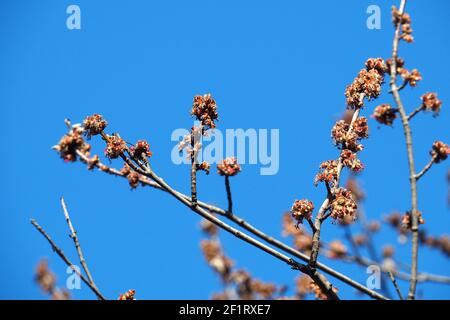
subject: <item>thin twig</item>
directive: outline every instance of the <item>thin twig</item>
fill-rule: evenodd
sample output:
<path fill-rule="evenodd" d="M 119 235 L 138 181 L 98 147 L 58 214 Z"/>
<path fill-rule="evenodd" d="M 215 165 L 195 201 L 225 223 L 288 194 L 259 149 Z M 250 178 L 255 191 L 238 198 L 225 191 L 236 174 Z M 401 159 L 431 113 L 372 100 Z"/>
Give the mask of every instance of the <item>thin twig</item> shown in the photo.
<path fill-rule="evenodd" d="M 61 197 L 61 207 L 62 205 L 64 215 L 70 231 L 70 236 L 74 242 L 75 247 L 77 251 L 80 261 L 81 264 L 85 272 L 90 283 L 93 287 L 97 288 L 94 281 L 92 276 L 88 268 L 87 263 L 84 257 L 77 233 L 74 228 L 68 212 L 67 206 L 63 197 Z"/>
<path fill-rule="evenodd" d="M 88 279 L 85 278 L 71 262 L 65 255 L 63 252 L 54 242 L 41 226 L 33 219 L 31 219 L 31 223 L 46 239 L 50 244 L 52 248 L 63 261 L 78 275 L 81 279 L 96 295 L 100 300 L 105 300 L 105 298 L 96 287 L 91 284 Z"/>
<path fill-rule="evenodd" d="M 407 119 L 408 121 L 412 119 L 416 114 L 425 109 L 425 107 L 422 103 L 422 105 L 418 107 L 407 116 Z"/>
<path fill-rule="evenodd" d="M 409 285 L 408 299 L 414 299 L 417 285 L 418 261 L 419 233 L 418 235 L 418 208 L 417 195 L 416 178 L 414 161 L 412 135 L 407 115 L 399 94 L 396 82 L 397 76 L 397 68 L 398 46 L 401 34 L 401 22 L 397 23 L 393 41 L 392 56 L 392 60 L 390 72 L 390 87 L 399 112 L 401 117 L 405 138 L 407 150 L 409 170 L 409 174 L 411 193 L 411 204 L 412 228 L 411 226 L 412 236 L 411 272 L 410 287 Z M 401 0 L 399 11 L 400 16 L 405 12 L 406 0 Z"/>
<path fill-rule="evenodd" d="M 196 181 L 197 167 L 196 158 L 195 143 L 194 128 L 192 128 L 191 135 L 191 172 L 190 170 L 191 176 L 191 205 L 196 207 L 197 203 L 197 185 Z"/>
<path fill-rule="evenodd" d="M 429 162 L 428 162 L 420 172 L 415 175 L 415 180 L 417 181 L 431 168 L 435 161 L 437 157 L 437 155 L 433 155 Z"/>
<path fill-rule="evenodd" d="M 391 270 L 388 271 L 388 272 L 391 280 L 393 284 L 400 299 L 400 300 L 404 300 L 403 296 L 399 287 L 396 280 L 394 275 L 393 274 Z"/>
<path fill-rule="evenodd" d="M 230 184 L 229 177 L 228 175 L 225 175 L 225 184 L 227 196 L 228 204 L 228 212 L 231 213 L 232 213 L 232 209 L 233 205 L 232 201 L 232 197 Z"/>

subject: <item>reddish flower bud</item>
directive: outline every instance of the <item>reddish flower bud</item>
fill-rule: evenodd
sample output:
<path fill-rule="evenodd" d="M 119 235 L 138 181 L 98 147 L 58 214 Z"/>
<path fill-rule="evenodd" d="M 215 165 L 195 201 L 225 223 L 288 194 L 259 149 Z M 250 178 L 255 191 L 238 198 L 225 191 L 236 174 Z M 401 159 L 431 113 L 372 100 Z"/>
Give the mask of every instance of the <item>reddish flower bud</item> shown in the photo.
<path fill-rule="evenodd" d="M 241 171 L 241 166 L 237 163 L 237 159 L 234 157 L 230 157 L 223 160 L 222 163 L 217 165 L 218 173 L 219 175 L 224 176 L 233 176 L 237 174 Z"/>
<path fill-rule="evenodd" d="M 314 210 L 314 204 L 310 201 L 306 199 L 302 199 L 304 200 L 295 200 L 295 201 L 291 209 L 291 213 L 292 217 L 296 219 L 299 223 L 303 223 L 303 219 L 311 219 L 313 210 Z"/>

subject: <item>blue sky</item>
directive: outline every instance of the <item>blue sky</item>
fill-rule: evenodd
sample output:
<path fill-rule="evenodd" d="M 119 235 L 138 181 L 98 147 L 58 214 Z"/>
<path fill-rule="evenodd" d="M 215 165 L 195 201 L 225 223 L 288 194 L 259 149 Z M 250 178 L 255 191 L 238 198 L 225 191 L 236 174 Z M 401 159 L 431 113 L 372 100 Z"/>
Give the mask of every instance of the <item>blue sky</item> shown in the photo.
<path fill-rule="evenodd" d="M 28 222 L 31 217 L 36 218 L 75 262 L 76 256 L 59 204 L 59 196 L 65 197 L 96 283 L 109 299 L 131 288 L 136 289 L 138 299 L 208 299 L 213 292 L 221 290 L 221 283 L 204 261 L 198 244 L 202 237 L 198 226 L 199 218 L 166 194 L 144 187 L 131 192 L 126 181 L 88 170 L 79 163 L 65 164 L 51 148 L 65 132 L 64 117 L 80 122 L 87 114 L 100 113 L 110 122 L 109 132 L 119 132 L 131 142 L 145 137 L 153 149 L 152 166 L 165 180 L 183 192 L 189 192 L 189 167 L 172 165 L 169 153 L 175 144 L 169 139 L 174 128 L 188 128 L 193 124 L 189 112 L 193 95 L 210 92 L 219 104 L 220 128 L 276 128 L 280 130 L 280 171 L 274 176 L 260 176 L 258 165 L 244 165 L 242 173 L 232 179 L 235 212 L 269 233 L 281 237 L 281 217 L 296 198 L 309 198 L 317 204 L 324 198 L 324 189 L 312 185 L 319 163 L 338 155 L 329 138 L 331 127 L 345 109 L 344 89 L 353 79 L 368 57 L 389 57 L 393 32 L 390 20 L 390 6 L 398 1 L 322 1 L 319 6 L 314 1 L 120 1 L 2 0 L 0 4 L 0 130 L 2 138 L 0 224 L 0 299 L 41 299 L 45 297 L 33 282 L 34 268 L 41 257 L 47 257 L 62 286 L 65 281 L 65 266 Z M 447 0 L 429 2 L 413 1 L 407 6 L 413 20 L 415 44 L 401 44 L 400 55 L 405 58 L 407 68 L 419 68 L 424 79 L 415 89 L 404 89 L 403 98 L 409 111 L 420 104 L 419 96 L 428 91 L 436 91 L 444 104 L 440 117 L 435 119 L 429 114 L 419 115 L 412 121 L 417 169 L 428 161 L 431 144 L 438 139 L 450 142 L 448 101 L 449 97 L 450 46 L 446 15 L 450 8 Z M 360 177 L 368 198 L 364 206 L 369 219 L 377 219 L 392 211 L 409 209 L 408 177 L 403 133 L 398 121 L 393 128 L 380 127 L 370 119 L 371 135 L 360 156 L 367 168 Z M 446 175 L 448 161 L 434 167 L 419 183 L 419 206 L 425 217 L 427 230 L 436 235 L 447 234 L 450 221 Z M 295 273 L 282 263 L 222 232 L 222 240 L 227 254 L 258 278 L 292 286 Z M 226 200 L 222 177 L 200 175 L 198 191 L 201 199 L 225 206 Z M 449 260 L 436 252 L 425 248 L 420 253 L 420 270 L 448 275 Z M 398 258 L 409 264 L 410 246 L 396 244 L 396 236 L 386 225 L 376 237 L 378 247 L 385 243 L 395 243 Z M 426 298 L 444 299 L 450 297 L 450 286 L 421 284 L 418 291 Z M 372 4 L 381 6 L 382 30 L 366 29 L 366 8 Z M 72 3 L 81 7 L 82 30 L 67 30 L 66 9 Z M 332 266 L 364 283 L 367 276 L 363 268 L 322 259 Z M 343 229 L 328 222 L 323 229 L 324 240 L 342 237 Z M 383 97 L 366 105 L 363 114 L 368 116 L 377 104 L 392 102 L 385 87 Z M 343 298 L 362 298 L 348 287 L 336 281 Z M 96 298 L 86 287 L 71 293 L 78 299 Z M 102 153 L 103 145 L 93 139 L 94 152 Z M 408 283 L 400 282 L 404 292 Z"/>

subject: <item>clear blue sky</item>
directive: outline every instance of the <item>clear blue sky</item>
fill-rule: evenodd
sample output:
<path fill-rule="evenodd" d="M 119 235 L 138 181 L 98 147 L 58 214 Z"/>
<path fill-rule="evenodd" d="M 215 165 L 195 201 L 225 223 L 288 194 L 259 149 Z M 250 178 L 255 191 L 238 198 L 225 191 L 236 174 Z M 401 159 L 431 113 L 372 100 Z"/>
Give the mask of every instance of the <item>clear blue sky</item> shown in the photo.
<path fill-rule="evenodd" d="M 33 282 L 34 268 L 41 257 L 47 257 L 62 286 L 65 281 L 65 267 L 46 242 L 30 225 L 29 218 L 35 217 L 76 262 L 76 257 L 59 204 L 59 196 L 65 195 L 89 265 L 98 285 L 107 297 L 114 298 L 131 287 L 137 290 L 137 298 L 206 299 L 221 288 L 220 282 L 204 261 L 198 244 L 202 237 L 198 226 L 199 218 L 166 194 L 147 188 L 130 191 L 127 182 L 98 172 L 89 172 L 80 163 L 66 164 L 50 149 L 66 131 L 63 120 L 66 116 L 76 122 L 93 113 L 101 113 L 108 119 L 110 131 L 117 131 L 131 141 L 146 137 L 154 151 L 153 168 L 176 188 L 189 193 L 189 167 L 172 165 L 170 157 L 172 130 L 192 126 L 189 111 L 193 95 L 211 92 L 217 101 L 220 115 L 219 128 L 280 128 L 280 170 L 276 176 L 259 176 L 259 165 L 243 165 L 243 172 L 232 180 L 236 212 L 269 233 L 281 237 L 281 217 L 296 198 L 309 198 L 317 204 L 324 198 L 324 189 L 313 187 L 313 178 L 321 161 L 336 157 L 337 153 L 330 140 L 330 130 L 345 108 L 344 89 L 353 79 L 368 57 L 389 57 L 393 32 L 389 7 L 398 1 L 278 1 L 122 1 L 50 0 L 42 1 L 2 0 L 0 4 L 0 131 L 3 143 L 0 165 L 2 169 L 0 213 L 0 298 L 39 299 L 45 297 Z M 450 143 L 448 125 L 450 50 L 447 16 L 450 9 L 449 1 L 411 1 L 408 8 L 413 20 L 415 44 L 401 45 L 400 52 L 409 68 L 419 68 L 424 78 L 417 88 L 404 90 L 404 102 L 410 110 L 418 106 L 420 94 L 435 90 L 444 103 L 440 117 L 435 119 L 429 114 L 418 116 L 412 123 L 418 169 L 428 162 L 430 145 L 438 138 Z M 393 211 L 410 209 L 405 147 L 400 123 L 380 128 L 370 119 L 371 135 L 360 157 L 367 167 L 361 177 L 367 197 L 365 208 L 371 220 Z M 450 222 L 446 176 L 448 162 L 434 167 L 419 183 L 419 206 L 426 220 L 426 228 L 434 235 L 448 234 Z M 293 286 L 294 270 L 230 236 L 221 233 L 226 253 L 257 278 Z M 215 174 L 206 177 L 200 173 L 199 197 L 225 207 L 226 199 L 222 178 Z M 449 260 L 435 251 L 423 249 L 420 254 L 420 270 L 449 275 Z M 395 234 L 384 225 L 376 239 L 377 245 L 388 242 L 396 245 L 399 259 L 409 264 L 410 245 L 397 245 Z M 82 14 L 82 30 L 66 29 L 66 7 L 71 4 L 79 4 Z M 366 8 L 375 3 L 382 8 L 382 30 L 366 29 Z M 450 286 L 426 284 L 418 287 L 424 298 L 450 298 Z M 364 283 L 367 276 L 364 269 L 324 259 L 330 265 Z M 341 236 L 344 230 L 328 222 L 322 231 L 326 240 Z M 392 102 L 386 91 L 379 100 L 368 104 L 363 112 L 367 117 L 378 103 Z M 352 289 L 336 281 L 343 298 L 359 298 Z M 87 288 L 72 293 L 75 298 L 95 298 Z M 94 142 L 94 151 L 102 153 L 102 143 Z M 408 284 L 399 282 L 404 292 Z"/>

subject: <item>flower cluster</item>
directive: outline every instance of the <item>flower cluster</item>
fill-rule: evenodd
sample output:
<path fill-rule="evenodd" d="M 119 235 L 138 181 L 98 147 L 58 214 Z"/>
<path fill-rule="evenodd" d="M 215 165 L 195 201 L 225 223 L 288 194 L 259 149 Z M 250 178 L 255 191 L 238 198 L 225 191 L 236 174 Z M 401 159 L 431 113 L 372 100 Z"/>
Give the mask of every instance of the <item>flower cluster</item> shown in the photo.
<path fill-rule="evenodd" d="M 344 166 L 348 167 L 351 171 L 356 172 L 360 172 L 364 169 L 364 165 L 361 162 L 357 157 L 356 153 L 355 153 L 348 149 L 344 149 L 341 153 L 340 158 Z"/>
<path fill-rule="evenodd" d="M 218 119 L 218 115 L 216 101 L 212 98 L 210 94 L 206 94 L 202 96 L 200 95 L 195 96 L 194 99 L 191 114 L 195 116 L 197 120 L 199 120 L 204 127 L 208 128 L 215 128 L 215 123 L 214 121 Z"/>
<path fill-rule="evenodd" d="M 286 213 L 283 217 L 283 236 L 293 236 L 293 241 L 294 247 L 298 250 L 308 255 L 311 253 L 312 247 L 312 237 L 299 225 L 294 223 L 293 219 L 290 213 Z"/>
<path fill-rule="evenodd" d="M 421 96 L 422 104 L 423 107 L 428 111 L 433 111 L 435 115 L 438 115 L 440 111 L 442 103 L 437 97 L 437 94 L 428 92 Z"/>
<path fill-rule="evenodd" d="M 126 164 L 125 164 L 123 168 L 120 171 L 120 172 L 123 176 L 127 177 L 127 179 L 131 188 L 134 189 L 138 187 L 140 182 L 141 176 L 141 175 L 134 171 Z"/>
<path fill-rule="evenodd" d="M 217 272 L 218 272 L 221 277 L 224 281 L 228 281 L 231 274 L 231 269 L 234 263 L 227 257 L 223 253 L 220 244 L 217 240 L 211 239 L 212 240 L 202 240 L 201 244 L 201 248 L 204 256 L 208 264 Z"/>
<path fill-rule="evenodd" d="M 335 197 L 331 203 L 331 217 L 336 220 L 343 220 L 347 218 L 354 220 L 356 219 L 357 205 L 353 198 L 352 193 L 348 190 L 344 188 L 339 188 L 335 195 Z"/>
<path fill-rule="evenodd" d="M 447 158 L 450 153 L 450 146 L 441 141 L 437 141 L 432 144 L 432 149 L 430 152 L 431 156 L 434 158 L 434 162 L 437 163 L 447 159 Z"/>
<path fill-rule="evenodd" d="M 301 199 L 303 200 L 295 200 L 295 201 L 291 209 L 291 213 L 293 218 L 297 220 L 298 223 L 303 223 L 303 219 L 307 219 L 307 220 L 311 219 L 313 210 L 314 210 L 314 205 L 311 201 L 306 199 Z"/>
<path fill-rule="evenodd" d="M 146 157 L 150 157 L 152 156 L 152 152 L 150 151 L 150 147 L 147 141 L 145 140 L 138 140 L 136 144 L 133 146 L 129 148 L 130 155 L 135 158 L 139 160 L 143 160 L 145 156 Z"/>
<path fill-rule="evenodd" d="M 111 159 L 115 159 L 119 157 L 127 148 L 126 142 L 121 138 L 117 135 L 110 135 L 112 136 L 108 136 L 107 145 L 105 149 L 105 156 Z"/>
<path fill-rule="evenodd" d="M 54 273 L 49 269 L 47 260 L 41 260 L 38 264 L 35 274 L 35 280 L 43 292 L 51 295 L 51 300 L 66 300 L 70 299 L 70 295 L 68 291 L 64 290 L 61 290 L 56 287 L 56 277 Z"/>
<path fill-rule="evenodd" d="M 331 259 L 338 259 L 343 257 L 347 255 L 347 249 L 345 245 L 339 240 L 335 240 L 329 243 L 329 250 L 327 253 L 327 257 Z"/>
<path fill-rule="evenodd" d="M 129 290 L 123 294 L 121 294 L 119 295 L 118 300 L 136 300 L 135 297 L 135 290 L 133 289 L 131 289 Z"/>
<path fill-rule="evenodd" d="M 439 237 L 427 236 L 423 230 L 419 233 L 419 240 L 421 243 L 426 245 L 432 248 L 438 249 L 447 256 L 450 256 L 450 237 L 445 235 Z"/>
<path fill-rule="evenodd" d="M 326 182 L 330 183 L 334 181 L 337 177 L 337 170 L 338 162 L 335 160 L 327 160 L 329 161 L 322 162 L 319 168 L 320 168 L 320 172 L 316 175 L 314 182 L 316 186 L 319 182 Z"/>
<path fill-rule="evenodd" d="M 244 300 L 267 299 L 273 299 L 278 290 L 281 294 L 284 290 L 283 288 L 277 288 L 275 284 L 271 283 L 265 283 L 259 280 L 255 279 L 251 277 L 250 273 L 241 269 L 234 272 L 233 273 L 230 278 L 231 282 L 235 285 L 236 289 L 236 293 L 239 298 Z"/>
<path fill-rule="evenodd" d="M 378 122 L 387 125 L 392 125 L 393 121 L 395 120 L 397 116 L 396 113 L 396 109 L 392 108 L 389 104 L 384 104 L 377 106 L 374 110 L 372 117 Z"/>
<path fill-rule="evenodd" d="M 77 157 L 77 150 L 84 154 L 88 155 L 91 148 L 91 146 L 85 142 L 82 136 L 84 131 L 82 127 L 78 126 L 73 126 L 71 130 L 67 134 L 62 137 L 57 145 L 52 148 L 57 151 L 62 159 L 67 162 L 72 162 L 76 161 Z"/>
<path fill-rule="evenodd" d="M 201 171 L 205 171 L 207 175 L 210 173 L 210 167 L 211 167 L 209 163 L 207 161 L 203 161 L 202 163 L 197 165 L 197 170 Z"/>
<path fill-rule="evenodd" d="M 241 166 L 237 163 L 237 159 L 234 157 L 229 157 L 225 159 L 221 163 L 217 165 L 218 173 L 219 175 L 224 176 L 233 176 L 237 174 L 241 171 Z"/>
<path fill-rule="evenodd" d="M 350 124 L 344 120 L 340 120 L 333 126 L 331 136 L 335 144 L 340 148 L 346 148 L 355 151 L 359 151 L 363 149 L 363 145 L 359 143 L 359 140 L 364 139 L 368 137 L 368 129 L 367 118 L 363 117 L 360 117 L 353 122 L 352 130 L 350 130 Z"/>
<path fill-rule="evenodd" d="M 384 74 L 387 70 L 384 60 L 380 58 L 371 58 L 366 61 L 366 69 L 362 69 L 351 85 L 347 86 L 345 93 L 347 105 L 352 108 L 360 108 L 364 105 L 363 98 L 366 97 L 369 101 L 379 96 L 381 92 L 381 85 L 384 80 Z"/>
<path fill-rule="evenodd" d="M 354 177 L 352 176 L 348 178 L 346 182 L 346 189 L 347 189 L 352 192 L 353 197 L 356 202 L 358 203 L 364 200 L 365 196 L 365 194 L 361 187 L 360 186 L 357 179 Z"/>
<path fill-rule="evenodd" d="M 51 293 L 55 287 L 56 283 L 56 278 L 54 273 L 48 268 L 48 264 L 47 260 L 41 260 L 38 265 L 36 269 L 35 278 L 35 280 L 43 291 L 47 293 Z"/>
<path fill-rule="evenodd" d="M 385 258 L 392 258 L 395 252 L 395 251 L 394 247 L 390 245 L 387 245 L 382 248 L 382 256 Z"/>
<path fill-rule="evenodd" d="M 107 121 L 103 119 L 102 115 L 97 114 L 93 114 L 95 115 L 89 116 L 83 121 L 83 126 L 85 130 L 85 134 L 90 138 L 91 136 L 100 134 L 106 127 L 107 125 Z"/>
<path fill-rule="evenodd" d="M 408 83 L 411 87 L 415 87 L 417 84 L 417 82 L 422 80 L 422 77 L 420 73 L 417 69 L 413 69 L 411 72 L 404 68 L 401 68 L 400 74 L 404 81 Z"/>
<path fill-rule="evenodd" d="M 410 229 L 412 228 L 412 216 L 410 211 L 409 211 L 405 213 L 402 218 L 402 222 L 401 223 L 403 228 Z M 419 211 L 417 211 L 417 215 L 419 224 L 424 224 L 425 222 L 425 221 L 422 217 L 422 213 Z"/>
<path fill-rule="evenodd" d="M 201 223 L 200 224 L 201 230 L 211 237 L 216 236 L 218 232 L 218 228 L 215 224 L 210 221 L 206 219 L 202 219 Z"/>
<path fill-rule="evenodd" d="M 409 15 L 410 14 L 404 13 L 402 15 L 394 5 L 392 8 L 392 16 L 393 22 L 395 26 L 401 25 L 401 39 L 402 39 L 409 43 L 413 42 L 412 30 L 411 25 L 411 19 Z"/>
<path fill-rule="evenodd" d="M 187 158 L 190 159 L 195 158 L 202 147 L 201 139 L 202 135 L 207 135 L 207 131 L 204 131 L 204 127 L 200 125 L 198 126 L 193 126 L 191 129 L 191 133 L 185 135 L 178 145 L 178 151 L 181 153 L 185 148 L 187 153 Z"/>

